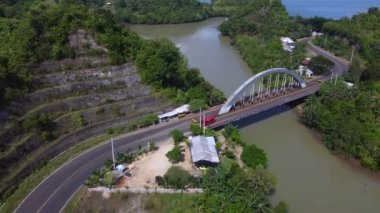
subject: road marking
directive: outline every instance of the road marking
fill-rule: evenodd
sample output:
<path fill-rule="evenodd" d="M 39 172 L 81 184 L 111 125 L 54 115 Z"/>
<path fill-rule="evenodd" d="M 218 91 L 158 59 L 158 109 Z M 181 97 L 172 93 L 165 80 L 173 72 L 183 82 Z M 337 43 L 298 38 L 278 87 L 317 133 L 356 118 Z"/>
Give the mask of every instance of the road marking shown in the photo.
<path fill-rule="evenodd" d="M 37 211 L 38 212 L 42 211 L 41 210 L 63 185 L 76 174 L 80 171 L 80 169 L 88 165 L 89 165 L 96 160 L 109 153 L 105 153 L 91 160 L 91 163 L 88 163 L 83 165 L 80 167 L 71 175 L 57 187 L 54 191 L 42 205 Z M 163 135 L 169 132 L 172 128 L 186 126 L 184 125 L 188 125 L 188 123 L 182 123 L 184 124 L 175 125 L 171 128 L 167 130 L 160 132 L 154 134 L 143 138 L 136 141 L 131 142 L 123 145 L 117 148 L 118 149 L 122 149 L 122 147 L 129 146 L 136 143 L 140 142 L 147 139 L 155 137 L 159 135 Z M 62 211 L 65 206 L 70 200 L 67 200 L 63 208 L 61 208 L 60 212 Z M 56 170 L 57 171 L 60 169 Z"/>

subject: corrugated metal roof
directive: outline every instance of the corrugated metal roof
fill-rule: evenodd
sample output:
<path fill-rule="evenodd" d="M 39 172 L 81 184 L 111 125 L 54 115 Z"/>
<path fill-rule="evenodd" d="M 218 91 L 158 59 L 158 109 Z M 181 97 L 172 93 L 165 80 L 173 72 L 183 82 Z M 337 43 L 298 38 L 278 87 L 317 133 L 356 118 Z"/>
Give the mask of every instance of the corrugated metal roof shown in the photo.
<path fill-rule="evenodd" d="M 214 137 L 213 137 L 196 136 L 191 139 L 191 151 L 193 162 L 197 162 L 198 161 L 203 160 L 215 163 L 219 163 L 219 159 L 215 146 L 215 142 Z"/>
<path fill-rule="evenodd" d="M 189 109 L 190 105 L 186 104 L 187 105 L 184 105 L 173 110 L 164 114 L 158 116 L 160 119 L 168 117 L 172 117 L 179 114 L 184 113 L 186 113 L 190 111 Z"/>

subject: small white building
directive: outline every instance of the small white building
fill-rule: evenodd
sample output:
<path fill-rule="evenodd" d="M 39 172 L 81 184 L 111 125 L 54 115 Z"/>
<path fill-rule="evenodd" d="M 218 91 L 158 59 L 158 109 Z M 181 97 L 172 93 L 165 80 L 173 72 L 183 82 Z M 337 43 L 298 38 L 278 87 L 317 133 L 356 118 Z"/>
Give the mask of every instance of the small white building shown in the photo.
<path fill-rule="evenodd" d="M 280 37 L 280 38 L 282 45 L 283 49 L 288 52 L 293 52 L 295 48 L 295 43 L 291 38 L 287 37 Z"/>
<path fill-rule="evenodd" d="M 218 165 L 220 161 L 219 160 L 218 154 L 215 145 L 216 145 L 214 137 L 197 136 L 195 137 L 190 138 L 191 145 L 190 146 L 192 159 L 194 164 L 199 167 L 202 166 L 214 166 Z"/>
<path fill-rule="evenodd" d="M 345 82 L 347 81 L 343 82 L 345 83 L 346 87 L 350 89 L 354 87 L 354 84 L 349 82 Z"/>
<path fill-rule="evenodd" d="M 308 78 L 310 78 L 314 75 L 313 74 L 312 70 L 308 69 L 306 66 L 300 65 L 298 69 L 296 70 L 297 74 L 301 75 L 299 76 L 304 76 Z"/>
<path fill-rule="evenodd" d="M 314 31 L 312 33 L 312 37 L 319 37 L 323 35 L 323 33 Z"/>

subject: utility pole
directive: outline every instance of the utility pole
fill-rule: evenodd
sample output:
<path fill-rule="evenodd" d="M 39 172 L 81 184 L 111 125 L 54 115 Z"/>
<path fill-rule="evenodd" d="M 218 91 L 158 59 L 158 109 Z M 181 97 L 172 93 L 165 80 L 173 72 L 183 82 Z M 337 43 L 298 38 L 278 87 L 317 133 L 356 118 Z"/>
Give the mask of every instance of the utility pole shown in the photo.
<path fill-rule="evenodd" d="M 203 122 L 204 120 L 203 125 L 204 123 L 203 128 L 203 135 L 205 135 L 205 116 L 206 118 L 205 113 L 204 111 L 203 114 L 204 112 L 203 117 Z"/>
<path fill-rule="evenodd" d="M 333 76 L 333 72 L 331 72 L 331 75 L 330 82 L 332 82 Z"/>
<path fill-rule="evenodd" d="M 353 58 L 355 49 L 354 45 L 352 48 L 351 58 L 350 59 L 350 63 L 352 63 Z"/>
<path fill-rule="evenodd" d="M 326 45 L 328 35 L 326 33 L 326 35 L 323 47 L 327 46 Z"/>
<path fill-rule="evenodd" d="M 115 161 L 114 146 L 114 141 L 112 137 L 111 139 L 111 145 L 112 153 L 113 167 L 114 171 L 115 169 Z"/>
<path fill-rule="evenodd" d="M 199 114 L 200 116 L 199 121 L 199 125 L 201 129 L 202 127 L 202 109 L 200 108 Z"/>
<path fill-rule="evenodd" d="M 335 76 L 335 87 L 337 83 L 337 73 Z"/>

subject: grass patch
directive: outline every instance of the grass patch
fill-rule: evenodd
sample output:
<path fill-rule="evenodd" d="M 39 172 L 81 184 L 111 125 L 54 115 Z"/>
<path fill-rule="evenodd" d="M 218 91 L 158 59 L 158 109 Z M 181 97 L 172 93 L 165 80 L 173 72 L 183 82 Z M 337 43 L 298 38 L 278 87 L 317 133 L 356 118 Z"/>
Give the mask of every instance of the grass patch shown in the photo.
<path fill-rule="evenodd" d="M 144 209 L 150 211 L 148 212 L 175 213 L 187 213 L 197 212 L 195 203 L 198 196 L 199 195 L 177 194 L 151 194 L 146 197 L 144 205 Z"/>
<path fill-rule="evenodd" d="M 154 213 L 158 212 L 163 213 L 189 213 L 196 212 L 196 201 L 199 195 L 195 194 L 146 194 L 121 192 L 113 193 L 111 194 L 110 198 L 103 198 L 101 192 L 89 192 L 86 187 L 82 187 L 76 194 L 68 204 L 63 211 L 66 213 L 73 212 L 82 213 L 91 212 L 150 212 Z"/>

